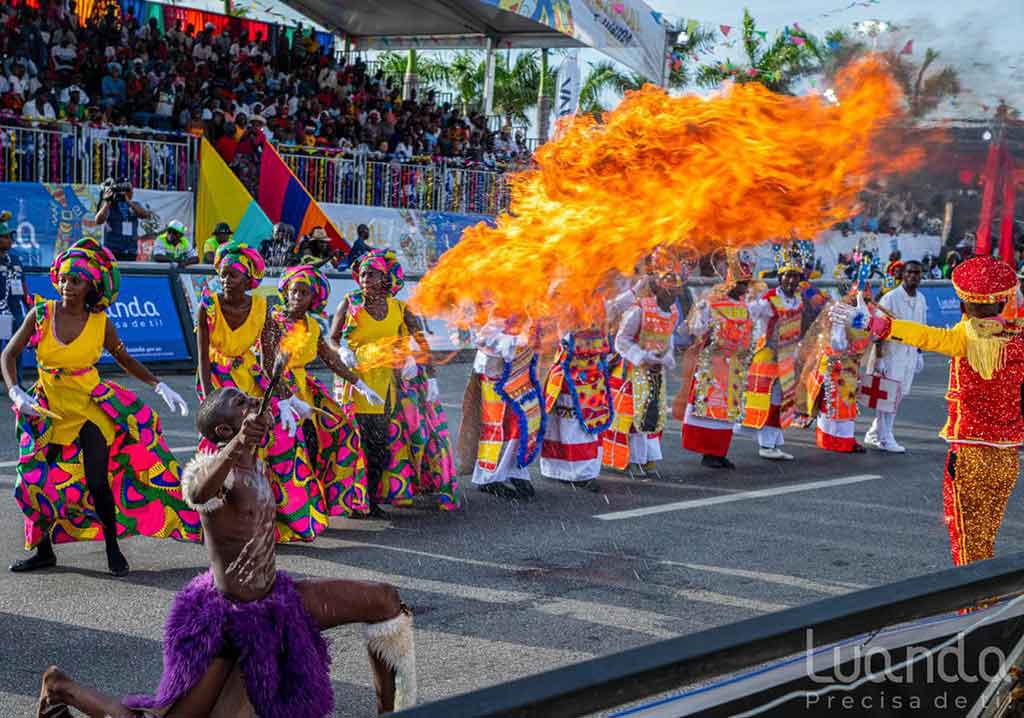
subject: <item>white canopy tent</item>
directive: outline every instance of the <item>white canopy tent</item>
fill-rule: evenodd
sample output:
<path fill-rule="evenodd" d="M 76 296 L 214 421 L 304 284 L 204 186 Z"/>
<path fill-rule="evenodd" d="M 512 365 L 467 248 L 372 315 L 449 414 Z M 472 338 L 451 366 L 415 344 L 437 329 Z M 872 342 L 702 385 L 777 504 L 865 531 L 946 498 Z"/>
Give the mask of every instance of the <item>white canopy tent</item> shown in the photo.
<path fill-rule="evenodd" d="M 662 24 L 660 16 L 641 0 L 536 0 L 530 3 L 511 0 L 320 0 L 282 0 L 288 5 L 331 31 L 343 36 L 354 48 L 378 50 L 437 50 L 471 48 L 486 49 L 489 55 L 488 69 L 493 69 L 493 52 L 498 49 L 517 48 L 589 47 L 604 53 L 657 84 L 663 84 L 666 76 L 666 49 L 669 41 L 667 28 Z"/>

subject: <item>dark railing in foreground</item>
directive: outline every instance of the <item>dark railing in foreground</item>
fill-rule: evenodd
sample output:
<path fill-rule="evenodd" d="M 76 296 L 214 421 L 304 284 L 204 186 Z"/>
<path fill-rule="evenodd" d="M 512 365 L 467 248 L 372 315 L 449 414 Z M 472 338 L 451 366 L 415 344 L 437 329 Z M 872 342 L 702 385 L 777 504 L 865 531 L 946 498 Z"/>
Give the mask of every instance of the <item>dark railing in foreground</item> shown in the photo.
<path fill-rule="evenodd" d="M 489 718 L 506 717 L 527 718 L 583 716 L 737 671 L 765 662 L 800 653 L 808 648 L 807 629 L 813 629 L 814 647 L 830 644 L 883 627 L 953 611 L 999 596 L 1024 591 L 1024 552 L 860 591 L 693 634 L 648 645 L 394 713 L 395 718 Z"/>

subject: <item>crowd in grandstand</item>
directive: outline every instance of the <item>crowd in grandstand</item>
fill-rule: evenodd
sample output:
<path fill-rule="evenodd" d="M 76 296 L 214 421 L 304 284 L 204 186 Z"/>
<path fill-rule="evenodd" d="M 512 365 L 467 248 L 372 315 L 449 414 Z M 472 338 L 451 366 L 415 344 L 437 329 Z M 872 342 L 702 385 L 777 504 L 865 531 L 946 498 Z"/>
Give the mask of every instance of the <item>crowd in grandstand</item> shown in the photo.
<path fill-rule="evenodd" d="M 524 133 L 506 127 L 494 133 L 481 114 L 464 115 L 458 107 L 437 103 L 433 91 L 405 100 L 393 79 L 371 72 L 361 59 L 348 64 L 323 51 L 313 32 L 299 27 L 289 44 L 282 35 L 273 46 L 260 33 L 248 38 L 246 30 L 182 27 L 181 21 L 164 33 L 154 18 L 142 25 L 132 16 L 120 18 L 111 7 L 102 18 L 79 25 L 74 4 L 41 1 L 37 10 L 22 4 L 0 6 L 0 53 L 4 58 L 0 72 L 0 111 L 8 117 L 20 116 L 25 122 L 58 121 L 87 124 L 97 130 L 127 126 L 205 134 L 231 164 L 238 153 L 252 152 L 258 132 L 280 144 L 310 146 L 402 159 L 417 157 L 457 158 L 490 166 L 528 155 Z"/>

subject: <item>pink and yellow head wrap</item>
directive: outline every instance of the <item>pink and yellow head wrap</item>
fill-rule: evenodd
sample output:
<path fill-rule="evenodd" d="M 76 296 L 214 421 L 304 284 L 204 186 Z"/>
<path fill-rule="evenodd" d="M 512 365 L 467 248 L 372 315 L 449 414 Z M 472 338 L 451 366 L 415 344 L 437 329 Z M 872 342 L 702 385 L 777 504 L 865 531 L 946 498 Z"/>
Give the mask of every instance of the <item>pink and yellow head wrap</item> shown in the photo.
<path fill-rule="evenodd" d="M 321 273 L 311 265 L 299 265 L 287 268 L 278 283 L 277 288 L 282 301 L 286 301 L 286 296 L 289 285 L 296 283 L 310 286 L 313 298 L 309 308 L 309 313 L 321 314 L 326 310 L 330 289 L 328 282 Z"/>
<path fill-rule="evenodd" d="M 215 255 L 214 268 L 219 275 L 223 267 L 233 268 L 245 274 L 249 279 L 249 289 L 254 289 L 259 286 L 261 280 L 265 274 L 265 262 L 258 251 L 241 242 L 229 242 L 219 247 Z"/>
<path fill-rule="evenodd" d="M 86 237 L 76 242 L 54 259 L 50 269 L 50 279 L 54 287 L 59 289 L 59 276 L 65 274 L 80 276 L 91 283 L 95 292 L 95 302 L 91 297 L 88 306 L 89 311 L 98 312 L 103 311 L 115 301 L 119 293 L 120 283 L 120 274 L 118 264 L 112 253 L 92 237 Z"/>
<path fill-rule="evenodd" d="M 384 273 L 390 281 L 390 292 L 392 296 L 396 295 L 404 285 L 404 272 L 394 251 L 389 249 L 374 249 L 361 257 L 353 264 L 352 269 L 353 276 L 357 283 L 359 282 L 359 271 L 364 264 Z"/>

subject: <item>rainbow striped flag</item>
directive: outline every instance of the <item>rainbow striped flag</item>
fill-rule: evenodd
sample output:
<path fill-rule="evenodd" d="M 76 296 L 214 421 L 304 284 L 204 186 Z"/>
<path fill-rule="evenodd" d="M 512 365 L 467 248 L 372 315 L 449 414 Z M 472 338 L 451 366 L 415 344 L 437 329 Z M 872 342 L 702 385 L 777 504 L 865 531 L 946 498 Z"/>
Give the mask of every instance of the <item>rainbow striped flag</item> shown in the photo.
<path fill-rule="evenodd" d="M 343 237 L 341 233 L 291 170 L 277 151 L 270 143 L 264 140 L 261 161 L 258 191 L 258 204 L 274 223 L 283 222 L 295 227 L 297 239 L 306 236 L 315 226 L 323 227 L 330 238 L 332 248 L 346 251 L 350 250 L 350 245 Z"/>
<path fill-rule="evenodd" d="M 255 248 L 272 235 L 272 223 L 235 174 L 212 145 L 203 137 L 201 143 L 200 166 L 197 198 L 195 236 L 197 250 L 201 252 L 203 243 L 212 234 L 214 226 L 220 222 L 225 222 L 233 228 L 235 238 Z"/>

